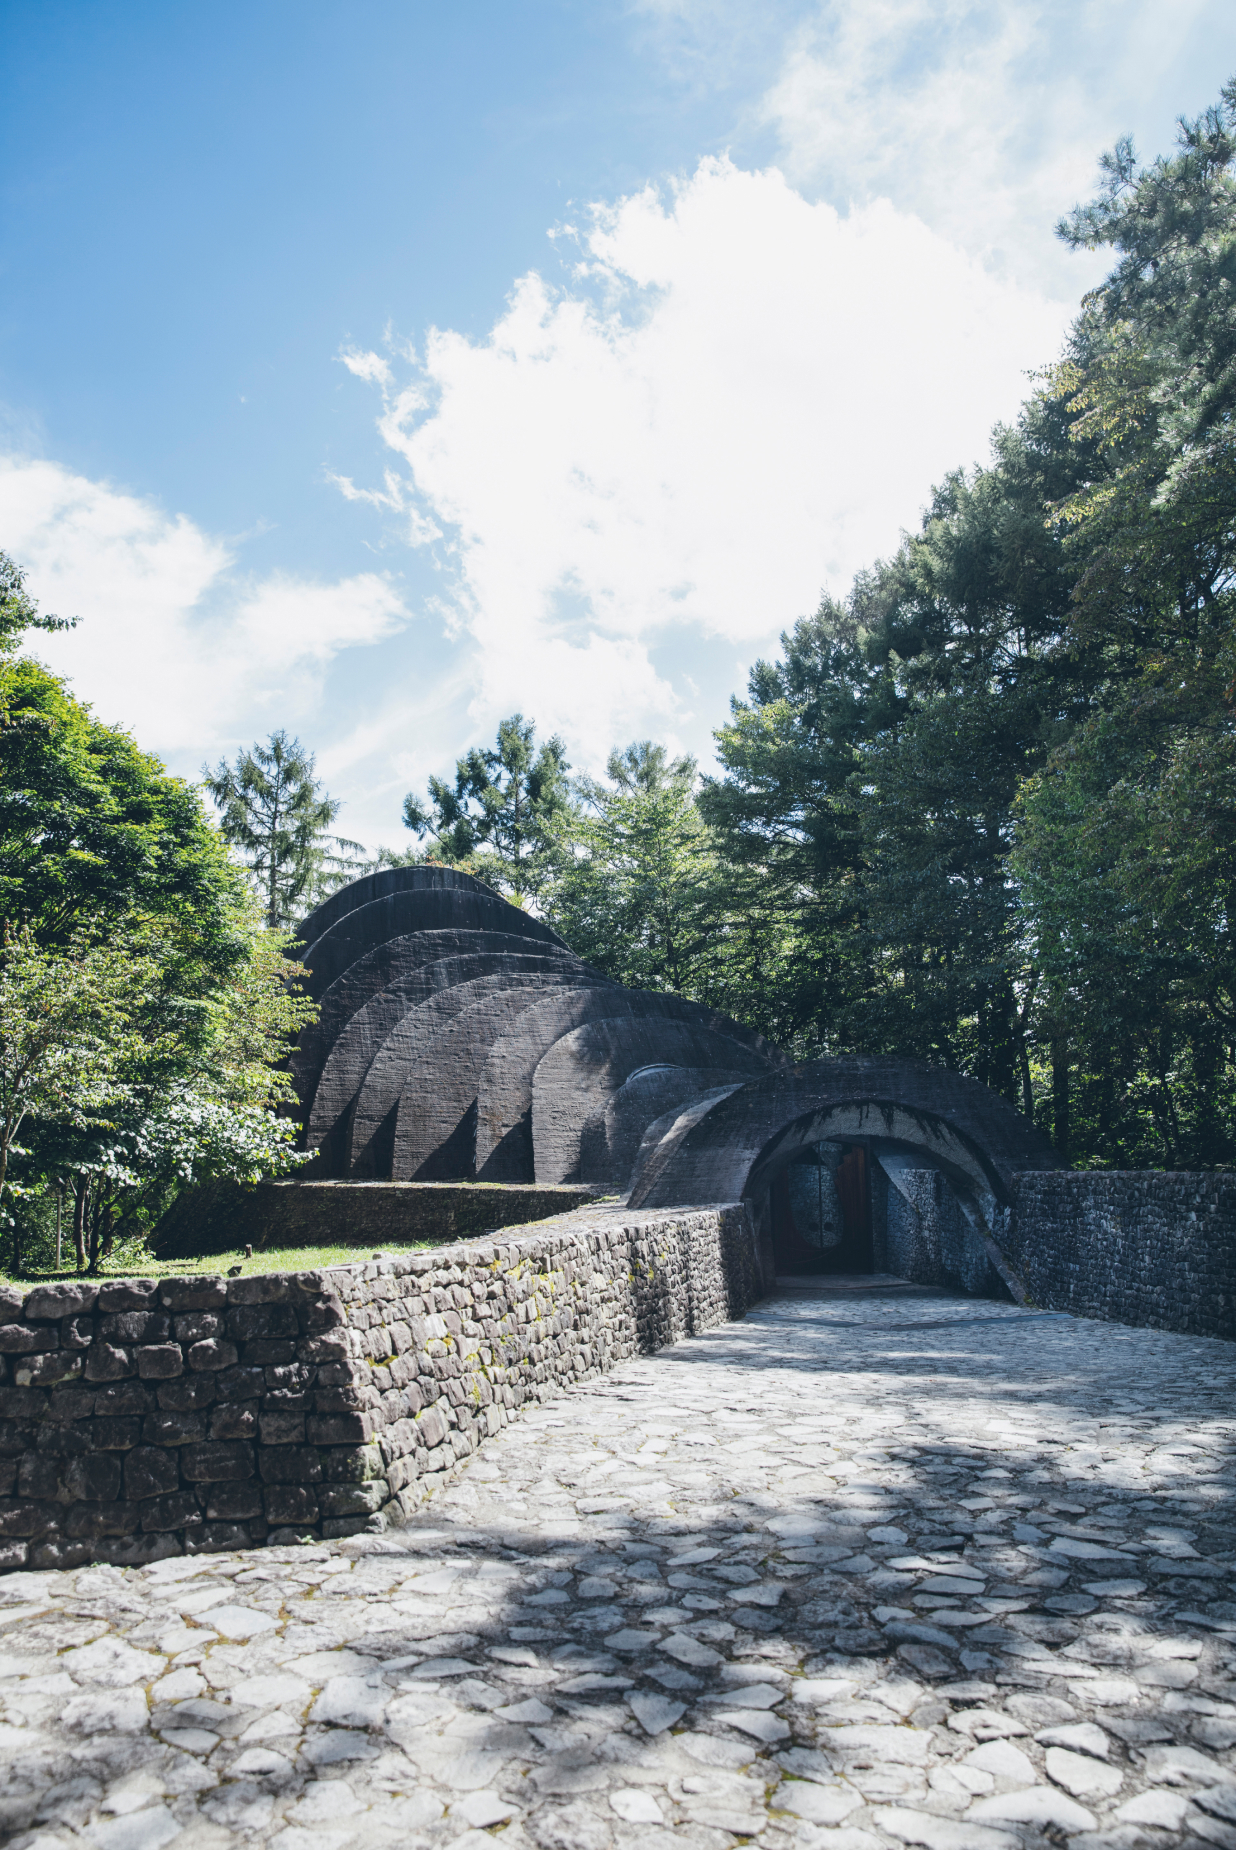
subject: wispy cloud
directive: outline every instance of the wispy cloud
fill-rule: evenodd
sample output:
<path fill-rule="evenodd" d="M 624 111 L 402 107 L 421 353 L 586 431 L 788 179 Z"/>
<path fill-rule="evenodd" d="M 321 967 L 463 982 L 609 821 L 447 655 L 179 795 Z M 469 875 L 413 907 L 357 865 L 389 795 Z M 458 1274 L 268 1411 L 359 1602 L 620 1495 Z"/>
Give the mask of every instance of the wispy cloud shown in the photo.
<path fill-rule="evenodd" d="M 595 212 L 578 233 L 573 282 L 555 289 L 537 272 L 522 277 L 487 339 L 431 331 L 418 364 L 354 355 L 351 369 L 383 389 L 380 434 L 401 463 L 374 492 L 413 543 L 436 546 L 453 626 L 472 646 L 477 722 L 520 705 L 563 734 L 584 763 L 633 733 L 685 728 L 694 740 L 721 715 L 694 713 L 692 650 L 710 642 L 758 646 L 816 602 L 822 583 L 843 589 L 855 569 L 894 544 L 944 470 L 982 455 L 993 418 L 1013 413 L 1026 388 L 1025 370 L 1053 354 L 1067 315 L 1062 305 L 992 277 L 978 262 L 884 201 L 841 215 L 830 204 L 809 202 L 776 171 L 752 173 L 715 158 L 666 195 L 651 189 Z"/>
<path fill-rule="evenodd" d="M 231 548 L 183 515 L 169 515 L 150 501 L 73 473 L 50 460 L 0 457 L 0 534 L 4 546 L 29 573 L 30 587 L 46 610 L 83 619 L 75 632 L 37 637 L 38 654 L 69 677 L 105 721 L 130 726 L 147 748 L 163 753 L 192 774 L 202 757 L 275 726 L 296 727 L 320 715 L 329 667 L 344 650 L 373 644 L 398 631 L 409 615 L 396 588 L 382 575 L 366 572 L 331 583 L 278 573 L 256 578 L 237 571 Z"/>

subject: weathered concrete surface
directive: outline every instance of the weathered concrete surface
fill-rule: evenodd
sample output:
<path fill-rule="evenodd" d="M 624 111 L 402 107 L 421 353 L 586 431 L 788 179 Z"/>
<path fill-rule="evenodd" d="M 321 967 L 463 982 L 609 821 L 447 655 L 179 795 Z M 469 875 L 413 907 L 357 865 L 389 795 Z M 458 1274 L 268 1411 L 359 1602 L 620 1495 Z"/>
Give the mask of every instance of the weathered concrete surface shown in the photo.
<path fill-rule="evenodd" d="M 453 956 L 533 952 L 554 954 L 554 948 L 538 942 L 530 945 L 527 937 L 518 931 L 454 929 L 412 931 L 383 942 L 361 956 L 332 982 L 320 999 L 318 1021 L 302 1031 L 290 1061 L 294 1080 L 306 1110 L 311 1106 L 321 1072 L 335 1044 L 356 1015 L 388 985 L 399 982 L 436 961 Z"/>
<path fill-rule="evenodd" d="M 605 1101 L 604 1108 L 586 1122 L 580 1135 L 579 1179 L 626 1190 L 648 1126 L 672 1109 L 678 1109 L 704 1093 L 744 1083 L 750 1075 L 748 1071 L 676 1065 L 655 1065 L 633 1072 Z"/>
<path fill-rule="evenodd" d="M 401 890 L 371 901 L 343 915 L 304 951 L 308 993 L 318 998 L 348 967 L 382 944 L 397 937 L 428 930 L 494 930 L 508 932 L 562 949 L 569 949 L 549 926 L 501 900 L 477 883 L 477 889 Z"/>
<path fill-rule="evenodd" d="M 499 898 L 493 889 L 469 874 L 450 867 L 427 865 L 382 869 L 372 874 L 359 877 L 332 893 L 307 915 L 298 928 L 299 941 L 309 948 L 330 928 L 349 913 L 377 899 L 387 898 L 399 892 L 458 891 Z"/>
<path fill-rule="evenodd" d="M 880 1057 L 847 1057 L 802 1064 L 751 1083 L 716 1104 L 692 1125 L 653 1179 L 636 1173 L 631 1192 L 632 1203 L 639 1206 L 734 1198 L 748 1189 L 756 1162 L 768 1168 L 787 1158 L 795 1147 L 831 1136 L 889 1138 L 922 1146 L 960 1181 L 987 1189 L 998 1203 L 1010 1200 L 1014 1173 L 1062 1166 L 1045 1136 L 1009 1104 L 976 1080 L 917 1061 Z"/>
<path fill-rule="evenodd" d="M 532 1120 L 534 1078 L 540 1062 L 562 1037 L 587 1023 L 619 1015 L 634 1020 L 653 1015 L 658 1019 L 686 1020 L 697 1005 L 657 993 L 632 991 L 616 985 L 551 996 L 524 1015 L 516 1030 L 496 1040 L 478 1086 L 477 1178 L 496 1181 L 530 1179 L 534 1171 Z"/>
<path fill-rule="evenodd" d="M 406 1089 L 414 1088 L 412 1108 L 421 1102 L 432 1115 L 436 1088 L 450 1086 L 452 1061 L 463 1051 L 473 1100 L 484 1061 L 495 1039 L 549 991 L 579 987 L 578 972 L 552 967 L 536 973 L 475 977 L 432 996 L 395 1024 L 372 1059 L 359 1090 L 351 1120 L 347 1175 L 412 1180 L 414 1174 L 394 1169 L 399 1100 Z M 474 1174 L 475 1134 L 470 1139 L 462 1175 Z M 410 1119 L 405 1127 L 404 1146 L 410 1149 L 413 1138 Z M 462 1041 L 454 1037 L 455 1025 L 466 1018 Z"/>
<path fill-rule="evenodd" d="M 439 958 L 386 985 L 353 1014 L 339 1034 L 324 1063 L 313 1096 L 307 1132 L 307 1147 L 318 1148 L 339 1136 L 340 1129 L 357 1098 L 373 1060 L 395 1028 L 432 996 L 480 977 L 547 972 L 572 975 L 577 981 L 603 981 L 571 954 L 524 944 L 521 948 L 479 952 Z"/>
<path fill-rule="evenodd" d="M 615 1012 L 565 1033 L 543 1057 L 534 1074 L 532 1120 L 537 1172 L 543 1179 L 566 1182 L 580 1177 L 581 1139 L 587 1121 L 603 1112 L 619 1088 L 638 1070 L 666 1062 L 688 1068 L 729 1067 L 750 1079 L 788 1065 L 788 1058 L 758 1035 L 730 1019 L 690 1004 L 684 1011 L 680 998 L 667 998 L 664 1009 L 650 1007 L 636 1015 Z"/>
<path fill-rule="evenodd" d="M 458 1845 L 461 1850 L 722 1850 L 740 1840 L 771 1850 L 1017 1850 L 1018 1845 L 1120 1850 L 1232 1844 L 1236 1789 L 1236 1626 L 1231 1553 L 1234 1351 L 1214 1342 L 1028 1314 L 928 1293 L 782 1297 L 733 1324 L 573 1390 L 489 1441 L 401 1535 L 116 1568 L 15 1576 L 2 1586 L 5 1785 L 1 1815 L 14 1850 L 227 1850 L 233 1843 L 302 1850 Z"/>

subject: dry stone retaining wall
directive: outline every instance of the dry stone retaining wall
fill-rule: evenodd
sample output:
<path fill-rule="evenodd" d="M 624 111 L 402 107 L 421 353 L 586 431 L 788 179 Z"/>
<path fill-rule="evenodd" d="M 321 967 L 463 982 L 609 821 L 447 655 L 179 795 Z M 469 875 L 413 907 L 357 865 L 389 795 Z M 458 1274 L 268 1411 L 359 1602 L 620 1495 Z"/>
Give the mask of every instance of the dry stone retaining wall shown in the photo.
<path fill-rule="evenodd" d="M 628 1216 L 604 1211 L 423 1254 L 296 1274 L 56 1283 L 25 1292 L 0 1287 L 0 1567 L 62 1568 L 91 1560 L 133 1565 L 177 1554 L 379 1529 L 408 1515 L 440 1476 L 529 1402 L 743 1313 L 763 1292 L 748 1210 L 739 1206 Z"/>
<path fill-rule="evenodd" d="M 1000 1216 L 995 1237 L 1037 1304 L 1078 1315 L 1202 1336 L 1236 1338 L 1236 1175 L 1224 1172 L 1056 1172 L 1018 1175 L 1012 1208 Z"/>

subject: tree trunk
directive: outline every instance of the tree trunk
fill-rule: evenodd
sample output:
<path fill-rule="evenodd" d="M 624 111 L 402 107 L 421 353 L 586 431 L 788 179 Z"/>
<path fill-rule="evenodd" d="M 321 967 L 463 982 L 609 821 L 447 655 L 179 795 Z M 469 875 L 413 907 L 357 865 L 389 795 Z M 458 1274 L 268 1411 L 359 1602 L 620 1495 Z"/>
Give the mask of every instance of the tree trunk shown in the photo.
<path fill-rule="evenodd" d="M 1055 1037 L 1051 1043 L 1053 1120 L 1053 1142 L 1056 1152 L 1064 1161 L 1068 1161 L 1070 1134 L 1069 1114 L 1070 1110 L 1070 1082 L 1067 1041 Z"/>
<path fill-rule="evenodd" d="M 85 1272 L 87 1265 L 85 1226 L 89 1192 L 89 1178 L 79 1175 L 74 1178 L 74 1216 L 73 1229 L 78 1273 Z"/>

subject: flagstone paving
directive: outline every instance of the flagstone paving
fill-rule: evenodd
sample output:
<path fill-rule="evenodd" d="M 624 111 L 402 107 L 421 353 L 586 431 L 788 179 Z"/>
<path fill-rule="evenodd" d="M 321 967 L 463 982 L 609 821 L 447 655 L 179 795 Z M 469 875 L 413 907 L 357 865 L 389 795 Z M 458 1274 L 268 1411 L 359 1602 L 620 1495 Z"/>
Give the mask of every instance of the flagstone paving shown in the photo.
<path fill-rule="evenodd" d="M 305 1850 L 452 1845 L 461 1850 L 717 1850 L 750 1839 L 769 1850 L 1016 1850 L 1017 1845 L 1236 1847 L 1235 1346 L 955 1299 L 938 1292 L 784 1291 L 745 1318 L 547 1402 L 486 1443 L 406 1531 L 334 1544 L 175 1559 L 144 1569 L 19 1574 L 0 1581 L 0 1828 L 18 1850 L 227 1850 L 234 1844 Z"/>

